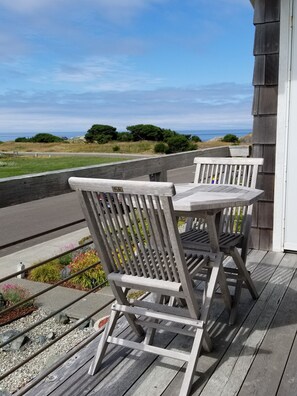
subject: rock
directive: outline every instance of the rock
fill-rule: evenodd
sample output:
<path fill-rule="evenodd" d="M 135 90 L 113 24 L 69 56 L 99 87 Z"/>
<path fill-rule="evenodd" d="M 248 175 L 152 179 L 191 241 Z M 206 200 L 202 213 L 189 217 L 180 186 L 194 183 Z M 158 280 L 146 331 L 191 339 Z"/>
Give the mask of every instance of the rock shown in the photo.
<path fill-rule="evenodd" d="M 38 343 L 42 345 L 45 344 L 48 339 L 46 336 L 42 335 L 38 337 Z"/>
<path fill-rule="evenodd" d="M 67 278 L 70 274 L 70 268 L 67 266 L 66 266 L 61 270 L 60 275 L 61 273 L 61 278 L 63 279 Z"/>
<path fill-rule="evenodd" d="M 94 325 L 94 320 L 92 319 L 88 319 L 84 321 L 78 326 L 79 331 L 80 330 L 84 330 L 82 329 L 93 327 Z M 82 320 L 81 318 L 80 320 Z"/>
<path fill-rule="evenodd" d="M 0 396 L 11 396 L 12 394 L 10 392 L 3 388 L 0 388 Z"/>
<path fill-rule="evenodd" d="M 95 320 L 91 318 L 89 322 L 89 327 L 92 328 L 94 327 L 95 321 Z"/>
<path fill-rule="evenodd" d="M 53 332 L 51 332 L 45 337 L 49 340 L 53 340 L 55 337 L 55 333 Z"/>
<path fill-rule="evenodd" d="M 45 364 L 44 369 L 48 368 L 55 364 L 63 355 L 59 353 L 54 353 L 50 355 L 46 360 Z"/>
<path fill-rule="evenodd" d="M 57 314 L 55 317 L 55 319 L 56 323 L 63 324 L 68 324 L 70 322 L 70 318 L 66 314 L 62 312 L 62 313 Z"/>
<path fill-rule="evenodd" d="M 1 348 L 5 351 L 19 351 L 24 344 L 30 340 L 26 335 L 22 335 L 10 343 Z M 17 330 L 10 330 L 5 332 L 0 335 L 0 342 L 3 343 L 8 341 L 15 336 L 20 334 L 21 332 Z"/>
<path fill-rule="evenodd" d="M 241 143 L 246 143 L 251 144 L 252 142 L 253 134 L 251 133 L 249 134 L 248 134 L 244 136 L 239 139 Z"/>

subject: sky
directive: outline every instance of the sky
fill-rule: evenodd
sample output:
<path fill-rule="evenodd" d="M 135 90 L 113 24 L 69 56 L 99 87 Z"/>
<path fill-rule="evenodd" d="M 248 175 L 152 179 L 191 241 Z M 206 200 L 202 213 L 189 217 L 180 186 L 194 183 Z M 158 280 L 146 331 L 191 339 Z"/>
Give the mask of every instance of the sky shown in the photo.
<path fill-rule="evenodd" d="M 109 124 L 122 131 L 128 126 L 140 123 L 148 123 L 175 130 L 198 130 L 252 128 L 251 107 L 252 100 L 253 46 L 254 28 L 252 22 L 252 8 L 249 0 L 0 0 L 0 141 L 3 133 L 78 131 L 86 132 L 93 124 Z"/>

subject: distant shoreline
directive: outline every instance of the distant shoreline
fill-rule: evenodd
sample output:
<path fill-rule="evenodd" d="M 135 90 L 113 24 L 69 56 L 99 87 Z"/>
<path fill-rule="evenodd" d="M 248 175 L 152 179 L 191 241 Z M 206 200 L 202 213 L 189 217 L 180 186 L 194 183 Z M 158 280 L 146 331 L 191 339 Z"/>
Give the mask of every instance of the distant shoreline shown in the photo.
<path fill-rule="evenodd" d="M 233 129 L 211 130 L 179 130 L 172 128 L 172 130 L 176 130 L 176 132 L 184 134 L 190 134 L 195 135 L 200 137 L 202 141 L 207 141 L 214 138 L 224 136 L 229 133 L 233 134 L 239 137 L 242 137 L 252 132 L 252 128 L 248 129 Z M 35 135 L 39 131 L 35 131 L 30 133 L 26 132 L 22 133 L 23 132 L 10 133 L 0 132 L 0 141 L 13 141 L 19 137 L 31 137 Z M 85 135 L 86 131 L 84 132 L 61 132 L 45 131 L 41 132 L 47 132 L 60 137 L 67 137 L 68 139 L 80 137 Z"/>

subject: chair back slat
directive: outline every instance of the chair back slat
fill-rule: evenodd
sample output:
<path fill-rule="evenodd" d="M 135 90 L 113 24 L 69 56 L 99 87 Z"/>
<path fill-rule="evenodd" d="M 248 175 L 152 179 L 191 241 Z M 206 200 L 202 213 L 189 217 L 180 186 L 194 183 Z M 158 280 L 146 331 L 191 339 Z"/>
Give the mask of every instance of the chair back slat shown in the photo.
<path fill-rule="evenodd" d="M 97 179 L 71 178 L 69 182 L 72 188 L 81 191 L 84 212 L 103 266 L 107 273 L 115 272 L 134 276 L 181 283 L 185 289 L 190 288 L 189 276 L 173 210 L 172 197 L 176 192 L 172 183 L 149 183 L 152 187 L 142 186 L 142 182 L 120 181 L 113 181 Z"/>
<path fill-rule="evenodd" d="M 263 158 L 206 158 L 198 157 L 193 161 L 196 165 L 196 170 L 194 179 L 194 183 L 221 184 L 229 184 L 254 188 L 256 187 L 256 182 L 259 168 L 263 163 Z M 248 207 L 232 208 L 227 208 L 225 209 L 221 218 L 220 232 L 226 232 L 230 233 L 243 234 L 245 231 L 247 223 L 247 217 L 252 215 L 252 204 Z M 193 227 L 200 229 L 205 229 L 205 223 L 203 219 L 196 219 L 194 221 L 189 219 L 186 228 L 188 230 Z"/>

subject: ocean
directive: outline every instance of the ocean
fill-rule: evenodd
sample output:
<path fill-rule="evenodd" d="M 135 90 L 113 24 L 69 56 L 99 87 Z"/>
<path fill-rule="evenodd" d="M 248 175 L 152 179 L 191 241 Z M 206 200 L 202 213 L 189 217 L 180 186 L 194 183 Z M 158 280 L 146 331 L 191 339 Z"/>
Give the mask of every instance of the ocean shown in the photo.
<path fill-rule="evenodd" d="M 190 134 L 194 135 L 199 136 L 202 141 L 206 141 L 218 137 L 222 137 L 229 133 L 241 137 L 246 135 L 251 132 L 251 129 L 241 129 L 207 130 L 177 130 L 172 128 L 170 129 L 175 130 L 180 133 L 186 134 Z M 0 141 L 13 141 L 19 137 L 30 137 L 34 136 L 37 132 L 27 133 L 29 132 L 10 133 L 0 132 Z M 86 132 L 55 132 L 47 131 L 47 132 L 60 137 L 67 137 L 68 139 L 85 135 Z"/>

